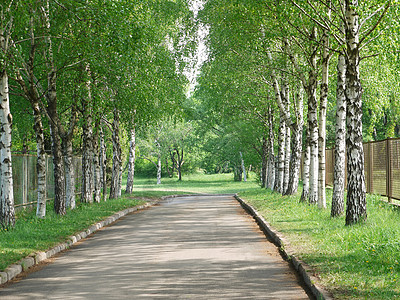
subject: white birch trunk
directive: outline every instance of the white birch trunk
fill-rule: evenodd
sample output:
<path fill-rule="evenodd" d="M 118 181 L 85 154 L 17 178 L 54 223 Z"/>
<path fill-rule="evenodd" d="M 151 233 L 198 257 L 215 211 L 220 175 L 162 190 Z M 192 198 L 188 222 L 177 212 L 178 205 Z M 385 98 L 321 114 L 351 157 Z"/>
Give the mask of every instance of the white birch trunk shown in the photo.
<path fill-rule="evenodd" d="M 286 126 L 286 131 L 285 136 L 286 134 L 285 141 L 285 155 L 284 170 L 284 174 L 283 185 L 282 194 L 285 195 L 287 191 L 289 185 L 290 173 L 290 167 L 291 147 L 291 132 L 289 126 Z"/>
<path fill-rule="evenodd" d="M 106 164 L 107 160 L 106 153 L 106 146 L 104 138 L 104 134 L 102 126 L 100 126 L 100 170 L 101 174 L 100 176 L 101 180 L 102 192 L 102 200 L 105 201 L 107 200 L 107 183 Z"/>
<path fill-rule="evenodd" d="M 303 170 L 303 178 L 302 183 L 303 181 L 303 187 L 302 194 L 300 200 L 300 202 L 304 202 L 308 201 L 309 197 L 309 193 L 310 187 L 309 189 L 310 173 L 310 149 L 311 151 L 309 144 L 309 134 L 308 125 L 307 127 L 307 135 L 305 149 L 304 153 Z"/>
<path fill-rule="evenodd" d="M 113 150 L 112 174 L 110 190 L 110 199 L 117 199 L 120 191 L 120 180 L 121 162 L 122 164 L 121 157 L 121 149 L 119 137 L 119 112 L 114 108 L 114 118 L 112 126 L 113 130 L 112 134 Z"/>
<path fill-rule="evenodd" d="M 34 117 L 35 121 L 34 128 L 36 136 L 37 158 L 36 170 L 37 174 L 38 181 L 37 196 L 37 203 L 36 216 L 39 218 L 44 218 L 46 214 L 46 156 L 44 146 L 44 142 L 43 123 L 42 123 L 40 107 L 38 102 L 32 102 L 32 106 L 34 113 Z"/>
<path fill-rule="evenodd" d="M 260 175 L 261 182 L 261 186 L 262 188 L 266 188 L 267 176 L 267 172 L 268 166 L 267 168 L 268 150 L 268 141 L 265 133 L 263 134 L 262 153 L 262 163 Z"/>
<path fill-rule="evenodd" d="M 162 168 L 161 160 L 161 156 L 159 152 L 158 156 L 157 165 L 157 185 L 161 184 Z"/>
<path fill-rule="evenodd" d="M 318 125 L 317 110 L 318 106 L 316 94 L 317 86 L 317 74 L 316 70 L 317 66 L 317 50 L 315 45 L 313 44 L 310 49 L 311 54 L 308 60 L 309 64 L 308 80 L 305 76 L 304 72 L 298 65 L 295 57 L 292 52 L 287 40 L 285 38 L 284 43 L 286 51 L 296 70 L 306 91 L 308 99 L 308 112 L 307 133 L 308 131 L 307 140 L 307 146 L 310 150 L 309 178 L 308 176 L 309 191 L 308 193 L 304 191 L 304 183 L 303 186 L 303 192 L 301 200 L 303 200 L 304 196 L 308 195 L 309 203 L 316 204 L 318 200 Z M 311 31 L 310 40 L 316 40 L 317 36 L 317 31 L 315 26 Z"/>
<path fill-rule="evenodd" d="M 101 167 L 100 163 L 99 146 L 99 122 L 97 122 L 95 128 L 95 132 L 93 136 L 93 164 L 94 174 L 93 178 L 94 188 L 94 202 L 99 203 L 100 203 L 101 199 Z"/>
<path fill-rule="evenodd" d="M 302 143 L 303 121 L 303 90 L 300 85 L 300 87 L 296 96 L 297 101 L 295 103 L 296 123 L 291 126 L 293 135 L 292 141 L 293 143 L 291 148 L 290 169 L 289 180 L 288 187 L 284 195 L 292 195 L 297 193 L 299 182 L 300 171 L 301 157 Z"/>
<path fill-rule="evenodd" d="M 246 182 L 247 182 L 247 178 L 245 166 L 243 156 L 241 151 L 239 152 L 240 154 L 241 162 L 241 166 L 243 174 L 243 181 Z"/>
<path fill-rule="evenodd" d="M 83 115 L 83 142 L 82 165 L 82 201 L 86 203 L 93 203 L 93 160 L 95 155 L 93 147 L 93 131 L 92 108 L 91 83 L 90 78 L 91 74 L 89 65 L 87 65 L 85 70 L 87 74 L 88 78 L 86 84 L 87 98 L 82 99 Z"/>
<path fill-rule="evenodd" d="M 283 177 L 282 192 L 281 190 L 282 195 L 285 195 L 288 187 L 289 181 L 290 154 L 291 152 L 290 146 L 291 140 L 290 131 L 290 127 L 292 124 L 291 116 L 290 112 L 289 89 L 286 78 L 282 79 L 282 84 L 281 101 L 287 113 L 281 112 L 285 122 L 285 142 L 284 168 Z"/>
<path fill-rule="evenodd" d="M 309 74 L 309 83 L 307 88 L 308 100 L 308 122 L 310 137 L 309 136 L 310 158 L 310 168 L 309 183 L 310 187 L 309 196 L 309 203 L 313 204 L 317 204 L 318 198 L 318 166 L 319 168 L 318 159 L 318 123 L 317 112 L 318 104 L 316 94 L 317 78 L 316 69 L 317 59 L 316 55 L 313 55 L 312 60 L 312 67 Z"/>
<path fill-rule="evenodd" d="M 268 147 L 268 151 L 267 174 L 266 186 L 269 190 L 270 188 L 272 191 L 275 185 L 275 165 L 274 144 L 274 140 L 273 119 L 273 112 L 269 107 L 268 122 L 269 126 Z"/>
<path fill-rule="evenodd" d="M 359 65 L 360 61 L 359 52 L 359 16 L 357 11 L 358 5 L 358 0 L 345 0 L 345 18 L 346 22 L 345 26 L 347 51 L 346 90 L 345 89 L 347 108 L 346 116 L 347 134 L 346 142 L 347 154 L 347 190 L 346 225 L 350 225 L 365 220 L 367 217 L 365 177 L 364 170 L 364 157 L 362 141 L 362 88 L 360 78 Z"/>
<path fill-rule="evenodd" d="M 119 166 L 119 173 L 117 189 L 117 196 L 118 198 L 121 197 L 122 193 L 122 173 L 123 171 L 122 160 L 121 158 L 121 162 Z M 121 148 L 119 152 L 122 154 L 122 150 Z"/>
<path fill-rule="evenodd" d="M 337 69 L 337 84 L 336 107 L 336 125 L 335 129 L 336 133 L 335 144 L 335 158 L 334 165 L 333 184 L 332 201 L 331 216 L 336 217 L 342 215 L 344 211 L 344 199 L 345 177 L 345 162 L 346 140 L 345 142 L 346 134 L 346 104 L 345 91 L 346 69 L 345 55 L 339 54 Z"/>
<path fill-rule="evenodd" d="M 325 31 L 322 38 L 323 44 L 322 73 L 322 78 L 320 90 L 320 98 L 319 121 L 318 151 L 319 164 L 318 179 L 318 207 L 325 209 L 326 207 L 326 188 L 325 190 L 326 182 L 326 157 L 325 153 L 326 145 L 326 117 L 327 105 L 329 77 L 329 66 L 330 56 L 328 48 L 329 46 L 329 39 L 328 35 Z"/>
<path fill-rule="evenodd" d="M 15 227 L 15 217 L 14 204 L 13 187 L 12 168 L 11 151 L 12 117 L 9 104 L 9 95 L 8 76 L 4 66 L 0 63 L 0 98 L 1 102 L 0 113 L 0 170 L 0 226 L 3 228 Z M 2 31 L 0 35 L 1 50 L 6 49 L 5 38 Z"/>
<path fill-rule="evenodd" d="M 286 125 L 282 115 L 281 113 L 280 120 L 279 132 L 278 143 L 278 161 L 277 176 L 275 180 L 275 185 L 274 190 L 282 194 L 283 194 L 284 169 L 285 163 L 285 156 L 286 134 Z"/>
<path fill-rule="evenodd" d="M 127 178 L 126 193 L 131 194 L 133 190 L 134 175 L 135 163 L 136 142 L 136 140 L 135 127 L 134 126 L 130 133 L 131 138 L 130 139 L 129 157 L 128 160 L 128 173 Z"/>
<path fill-rule="evenodd" d="M 75 209 L 76 205 L 75 194 L 75 178 L 73 160 L 73 153 L 72 140 L 70 136 L 65 136 L 63 140 L 63 153 L 64 157 L 65 179 L 66 202 L 66 206 L 71 209 Z"/>

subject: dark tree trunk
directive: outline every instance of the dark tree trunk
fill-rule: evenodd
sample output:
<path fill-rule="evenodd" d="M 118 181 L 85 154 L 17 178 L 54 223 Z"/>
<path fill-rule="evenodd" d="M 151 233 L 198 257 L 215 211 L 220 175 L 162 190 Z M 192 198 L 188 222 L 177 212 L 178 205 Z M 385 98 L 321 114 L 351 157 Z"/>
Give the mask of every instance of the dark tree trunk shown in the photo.
<path fill-rule="evenodd" d="M 367 219 L 365 178 L 364 169 L 364 157 L 362 141 L 362 90 L 360 78 L 359 67 L 360 60 L 359 53 L 359 25 L 358 21 L 359 17 L 356 10 L 358 6 L 358 1 L 354 0 L 345 0 L 346 18 L 346 38 L 347 50 L 346 61 L 347 65 L 346 76 L 346 96 L 347 110 L 346 114 L 347 136 L 346 140 L 347 158 L 347 170 L 348 174 L 347 179 L 346 225 L 354 224 Z"/>

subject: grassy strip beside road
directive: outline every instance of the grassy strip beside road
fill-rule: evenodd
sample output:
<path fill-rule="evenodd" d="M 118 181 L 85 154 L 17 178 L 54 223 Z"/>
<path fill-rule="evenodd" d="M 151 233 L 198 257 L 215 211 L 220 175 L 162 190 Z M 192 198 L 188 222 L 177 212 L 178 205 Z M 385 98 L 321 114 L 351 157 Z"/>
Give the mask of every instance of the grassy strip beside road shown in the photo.
<path fill-rule="evenodd" d="M 368 218 L 365 224 L 346 227 L 344 217 L 334 219 L 330 218 L 330 207 L 326 210 L 321 210 L 314 206 L 298 202 L 300 195 L 289 197 L 283 197 L 276 193 L 253 189 L 255 190 L 240 193 L 241 197 L 253 205 L 264 217 L 270 224 L 284 235 L 299 258 L 315 268 L 318 276 L 324 286 L 331 290 L 337 299 L 400 299 L 400 214 L 398 210 L 381 201 L 379 196 L 368 195 Z M 327 199 L 332 197 L 328 194 Z"/>
<path fill-rule="evenodd" d="M 123 197 L 117 200 L 111 200 L 102 203 L 86 204 L 79 203 L 76 209 L 72 211 L 68 211 L 66 216 L 58 216 L 53 212 L 52 203 L 48 203 L 47 208 L 47 215 L 45 219 L 38 219 L 35 215 L 35 211 L 29 210 L 22 210 L 17 213 L 16 227 L 8 232 L 0 229 L 0 270 L 4 270 L 9 265 L 16 262 L 34 252 L 40 251 L 44 251 L 62 242 L 65 242 L 69 236 L 86 229 L 96 223 L 119 211 L 144 203 L 145 201 Z"/>

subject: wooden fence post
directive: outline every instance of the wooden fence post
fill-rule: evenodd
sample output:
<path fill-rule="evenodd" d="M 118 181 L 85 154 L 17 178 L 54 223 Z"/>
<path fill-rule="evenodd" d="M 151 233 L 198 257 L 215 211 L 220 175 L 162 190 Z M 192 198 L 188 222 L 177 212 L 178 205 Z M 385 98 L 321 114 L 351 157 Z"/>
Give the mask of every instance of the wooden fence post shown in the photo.
<path fill-rule="evenodd" d="M 22 204 L 24 204 L 28 202 L 28 168 L 27 155 L 22 155 Z"/>
<path fill-rule="evenodd" d="M 390 203 L 392 202 L 392 187 L 391 189 L 392 184 L 392 180 L 391 163 L 391 141 L 388 137 L 386 140 L 386 159 L 387 157 L 386 166 L 386 194 Z"/>
<path fill-rule="evenodd" d="M 372 142 L 368 142 L 368 193 L 373 193 L 373 164 L 374 160 L 373 159 L 374 153 L 373 149 L 373 144 Z"/>

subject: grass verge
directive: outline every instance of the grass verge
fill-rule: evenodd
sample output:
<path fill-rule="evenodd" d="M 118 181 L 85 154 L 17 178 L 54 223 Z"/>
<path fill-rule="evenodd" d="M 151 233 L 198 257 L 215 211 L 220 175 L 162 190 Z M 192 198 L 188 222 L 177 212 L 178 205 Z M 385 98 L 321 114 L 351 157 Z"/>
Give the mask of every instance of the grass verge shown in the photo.
<path fill-rule="evenodd" d="M 344 217 L 332 219 L 330 215 L 330 202 L 326 210 L 321 210 L 314 206 L 299 202 L 300 195 L 282 197 L 277 193 L 260 189 L 256 189 L 240 193 L 241 198 L 245 199 L 257 209 L 273 227 L 285 235 L 290 244 L 291 249 L 296 253 L 298 257 L 314 268 L 323 285 L 338 299 L 400 299 L 400 213 L 397 209 L 381 201 L 380 197 L 372 195 L 367 196 L 367 205 L 368 217 L 365 223 L 345 227 Z M 327 199 L 331 199 L 331 194 L 328 189 Z"/>
<path fill-rule="evenodd" d="M 143 200 L 134 199 L 123 197 L 116 200 L 110 200 L 106 202 L 90 204 L 79 203 L 77 209 L 68 211 L 65 216 L 59 216 L 54 213 L 52 203 L 48 203 L 47 207 L 46 218 L 42 219 L 36 218 L 35 211 L 29 210 L 22 210 L 17 212 L 17 216 L 16 225 L 14 229 L 7 231 L 0 229 L 0 270 L 4 270 L 9 265 L 16 262 L 34 252 L 46 250 L 62 242 L 66 241 L 68 237 L 91 226 L 91 225 L 104 219 L 118 211 L 144 203 Z"/>

